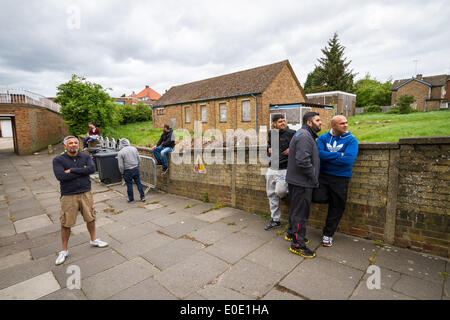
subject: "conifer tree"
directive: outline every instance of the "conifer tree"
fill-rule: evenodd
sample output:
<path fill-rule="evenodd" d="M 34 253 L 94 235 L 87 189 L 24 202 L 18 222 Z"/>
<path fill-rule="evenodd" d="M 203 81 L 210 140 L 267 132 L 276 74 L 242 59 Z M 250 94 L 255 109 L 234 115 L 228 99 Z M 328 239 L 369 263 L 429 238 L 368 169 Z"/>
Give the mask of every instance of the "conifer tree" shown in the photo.
<path fill-rule="evenodd" d="M 316 64 L 312 81 L 312 88 L 308 91 L 313 92 L 336 91 L 338 90 L 348 92 L 352 92 L 353 86 L 353 80 L 357 73 L 353 74 L 353 70 L 349 70 L 349 67 L 351 60 L 347 62 L 347 58 L 344 57 L 344 53 L 345 47 L 340 44 L 337 33 L 335 32 L 332 39 L 328 40 L 328 46 L 321 50 L 325 57 L 318 59 L 318 66 Z"/>

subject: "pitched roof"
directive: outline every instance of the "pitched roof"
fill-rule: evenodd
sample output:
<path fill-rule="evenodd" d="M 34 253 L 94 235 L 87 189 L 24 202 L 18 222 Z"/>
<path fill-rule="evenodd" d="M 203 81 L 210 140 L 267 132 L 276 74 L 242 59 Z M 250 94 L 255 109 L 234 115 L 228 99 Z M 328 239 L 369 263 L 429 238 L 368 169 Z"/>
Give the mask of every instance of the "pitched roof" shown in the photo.
<path fill-rule="evenodd" d="M 396 90 L 396 89 L 410 81 L 414 80 L 433 86 L 441 86 L 446 85 L 446 83 L 449 78 L 449 76 L 445 74 L 440 75 L 432 76 L 431 76 L 420 79 L 414 77 L 407 79 L 395 80 L 392 85 L 391 90 Z"/>
<path fill-rule="evenodd" d="M 146 97 L 150 99 L 151 100 L 156 100 L 160 99 L 161 95 L 152 89 L 147 85 L 146 85 L 145 89 L 140 92 L 136 95 L 135 94 L 135 98 L 142 98 Z"/>
<path fill-rule="evenodd" d="M 286 64 L 292 70 L 288 60 L 284 60 L 276 63 L 220 76 L 172 87 L 161 98 L 158 102 L 158 105 L 166 105 L 203 100 L 229 97 L 252 93 L 262 93 L 279 73 Z M 296 82 L 298 81 L 293 72 Z"/>

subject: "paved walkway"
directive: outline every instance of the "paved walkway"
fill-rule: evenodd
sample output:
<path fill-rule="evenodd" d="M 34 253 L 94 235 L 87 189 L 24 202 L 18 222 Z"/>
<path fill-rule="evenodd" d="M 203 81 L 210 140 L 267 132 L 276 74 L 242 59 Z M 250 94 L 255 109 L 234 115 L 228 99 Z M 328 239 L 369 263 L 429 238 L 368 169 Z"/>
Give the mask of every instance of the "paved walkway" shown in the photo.
<path fill-rule="evenodd" d="M 311 241 L 310 246 L 318 251 L 316 259 L 304 259 L 289 252 L 289 243 L 284 240 L 281 229 L 267 232 L 263 228 L 267 221 L 259 216 L 228 207 L 215 210 L 213 204 L 164 193 L 150 192 L 145 203 L 126 204 L 125 186 L 107 187 L 93 181 L 93 189 L 97 212 L 97 236 L 111 244 L 106 248 L 93 248 L 89 246 L 87 232 L 81 216 L 73 229 L 69 245 L 70 254 L 64 265 L 55 266 L 56 253 L 60 250 L 59 213 L 59 185 L 53 174 L 51 164 L 52 155 L 42 154 L 29 156 L 0 155 L 0 299 L 184 299 L 188 300 L 211 299 L 422 299 L 449 299 L 450 292 L 449 281 L 444 278 L 450 271 L 450 264 L 447 260 L 395 247 L 377 245 L 375 242 L 336 233 L 334 246 L 330 249 L 320 246 L 321 232 L 316 229 L 309 229 L 307 234 Z M 379 273 L 370 274 L 366 272 L 371 263 L 379 268 L 381 279 L 380 288 L 369 289 L 367 282 Z M 76 265 L 81 272 L 81 290 L 70 288 L 73 271 Z"/>

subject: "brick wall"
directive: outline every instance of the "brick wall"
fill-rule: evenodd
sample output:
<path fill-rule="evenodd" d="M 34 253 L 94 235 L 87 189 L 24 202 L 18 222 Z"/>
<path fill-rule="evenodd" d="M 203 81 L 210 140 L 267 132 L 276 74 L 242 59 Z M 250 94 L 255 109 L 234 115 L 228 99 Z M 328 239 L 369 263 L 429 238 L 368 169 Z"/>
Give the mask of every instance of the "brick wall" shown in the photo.
<path fill-rule="evenodd" d="M 352 179 L 349 188 L 347 207 L 339 227 L 338 232 L 355 235 L 442 256 L 449 257 L 450 175 L 450 136 L 440 138 L 420 138 L 402 139 L 397 143 L 360 143 L 358 156 L 354 166 Z M 177 165 L 170 160 L 169 173 L 163 176 L 158 171 L 158 188 L 164 191 L 202 200 L 206 193 L 211 202 L 220 202 L 250 212 L 269 215 L 270 212 L 265 190 L 265 177 L 260 173 L 264 166 L 260 164 L 238 164 L 232 165 L 206 164 L 207 174 L 193 173 L 193 163 Z M 322 229 L 326 217 L 327 205 L 313 204 L 310 215 L 309 224 Z M 286 201 L 282 201 L 282 218 L 286 220 L 290 207 Z M 139 148 L 141 154 L 152 154 L 147 148 Z"/>
<path fill-rule="evenodd" d="M 28 105 L 12 104 L 7 104 L 3 105 L 0 105 L 0 114 L 15 114 L 15 131 L 17 143 L 17 150 L 19 155 L 29 154 L 44 149 L 50 144 L 56 144 L 63 140 L 64 136 L 68 135 L 67 127 L 61 115 L 46 109 L 41 108 Z"/>

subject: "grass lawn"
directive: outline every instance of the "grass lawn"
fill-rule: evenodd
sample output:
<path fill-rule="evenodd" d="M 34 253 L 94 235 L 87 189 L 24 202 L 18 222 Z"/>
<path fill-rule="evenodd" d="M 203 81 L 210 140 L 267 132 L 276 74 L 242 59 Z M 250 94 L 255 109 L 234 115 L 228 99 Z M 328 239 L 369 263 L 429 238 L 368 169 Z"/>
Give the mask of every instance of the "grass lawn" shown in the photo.
<path fill-rule="evenodd" d="M 359 142 L 391 142 L 398 141 L 400 138 L 426 136 L 450 136 L 450 111 L 419 112 L 408 114 L 393 114 L 377 113 L 357 115 L 353 117 L 348 118 L 349 124 L 349 129 Z"/>
<path fill-rule="evenodd" d="M 397 141 L 401 138 L 425 136 L 450 136 L 450 110 L 446 111 L 420 112 L 402 115 L 403 114 L 368 113 L 348 118 L 349 124 L 349 130 L 355 135 L 359 142 L 390 142 Z M 152 129 L 152 121 L 143 122 L 124 125 L 109 129 L 104 130 L 103 137 L 115 138 L 117 140 L 121 138 L 128 138 L 131 144 L 150 147 L 155 145 L 159 139 L 163 129 Z M 174 134 L 178 135 L 176 129 Z M 325 133 L 323 130 L 319 135 Z"/>
<path fill-rule="evenodd" d="M 123 125 L 113 128 L 108 128 L 102 131 L 103 137 L 113 138 L 117 140 L 121 138 L 127 138 L 132 145 L 136 145 L 150 147 L 155 145 L 159 139 L 162 133 L 162 129 L 153 129 L 152 121 L 144 121 L 146 122 L 141 122 Z"/>

